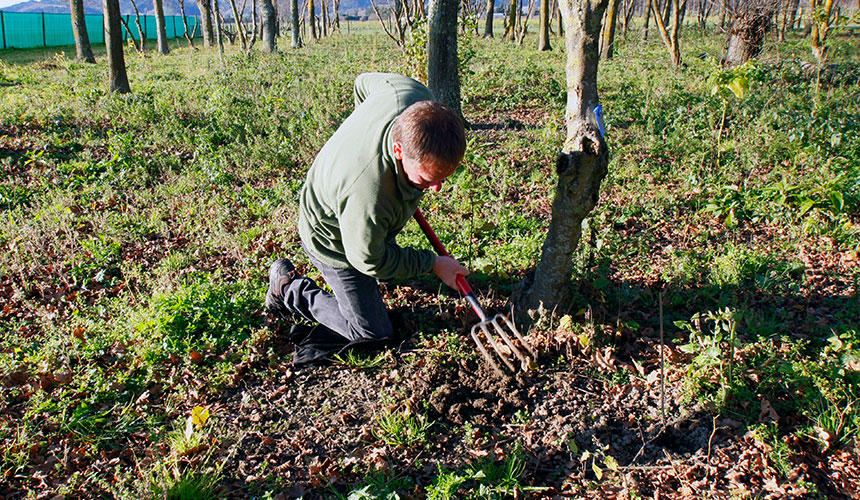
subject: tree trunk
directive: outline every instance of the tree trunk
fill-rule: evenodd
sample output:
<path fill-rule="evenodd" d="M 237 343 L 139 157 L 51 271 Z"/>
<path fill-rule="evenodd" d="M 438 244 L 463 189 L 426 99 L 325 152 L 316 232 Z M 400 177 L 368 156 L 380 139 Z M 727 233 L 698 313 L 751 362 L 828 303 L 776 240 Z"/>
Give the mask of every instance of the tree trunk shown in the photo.
<path fill-rule="evenodd" d="M 671 24 L 668 29 L 659 10 L 660 8 L 656 0 L 651 0 L 651 5 L 654 17 L 656 23 L 662 39 L 669 53 L 671 63 L 676 68 L 681 65 L 681 57 L 678 37 L 679 27 L 679 10 L 678 0 L 666 0 L 672 3 L 672 9 Z"/>
<path fill-rule="evenodd" d="M 290 10 L 291 14 L 291 48 L 302 48 L 302 40 L 300 34 L 300 21 L 299 23 L 300 14 L 298 0 L 291 0 Z"/>
<path fill-rule="evenodd" d="M 308 0 L 308 6 L 307 10 L 308 20 L 311 38 L 316 41 L 318 40 L 318 36 L 315 18 L 315 9 L 314 0 Z"/>
<path fill-rule="evenodd" d="M 460 85 L 458 67 L 457 36 L 457 17 L 459 4 L 459 0 L 433 0 L 430 6 L 428 25 L 427 69 L 428 87 L 438 100 L 449 107 L 458 115 L 462 116 L 460 101 Z"/>
<path fill-rule="evenodd" d="M 766 34 L 770 29 L 773 17 L 773 11 L 754 8 L 748 10 L 740 11 L 734 16 L 729 33 L 725 63 L 729 65 L 737 65 L 742 64 L 750 59 L 758 56 L 761 52 Z"/>
<path fill-rule="evenodd" d="M 223 58 L 224 52 L 222 34 L 222 27 L 220 11 L 218 0 L 213 0 L 214 12 L 215 20 L 216 24 L 215 28 L 216 28 L 215 32 L 216 40 L 219 50 L 219 57 L 223 65 Z"/>
<path fill-rule="evenodd" d="M 263 39 L 262 40 L 262 52 L 267 53 L 272 53 L 277 52 L 276 41 L 276 15 L 272 0 L 262 0 L 261 10 Z"/>
<path fill-rule="evenodd" d="M 153 0 L 155 15 L 157 38 L 157 51 L 161 54 L 169 54 L 169 49 L 166 34 L 165 22 L 163 4 L 163 0 Z"/>
<path fill-rule="evenodd" d="M 506 17 L 505 33 L 502 39 L 510 39 L 512 42 L 515 38 L 516 20 L 516 9 L 518 5 L 520 0 L 509 0 L 509 6 Z"/>
<path fill-rule="evenodd" d="M 130 89 L 124 59 L 122 34 L 121 29 L 119 0 L 103 0 L 104 22 L 105 38 L 106 50 L 109 62 L 109 91 L 120 93 L 129 93 Z"/>
<path fill-rule="evenodd" d="M 567 126 L 566 141 L 556 160 L 558 179 L 548 234 L 542 248 L 541 258 L 533 274 L 522 281 L 514 300 L 520 311 L 532 311 L 541 308 L 551 311 L 568 297 L 571 274 L 571 258 L 581 236 L 581 223 L 598 202 L 600 183 L 607 173 L 608 159 L 607 147 L 596 126 L 590 118 L 599 102 L 597 84 L 597 76 L 599 57 L 598 45 L 602 18 L 609 0 L 560 0 L 560 7 L 565 22 L 567 101 L 565 119 Z"/>
<path fill-rule="evenodd" d="M 651 9 L 650 0 L 644 0 L 646 4 L 644 8 L 645 21 L 644 22 L 643 40 L 647 40 L 649 35 L 649 27 L 651 15 Z"/>
<path fill-rule="evenodd" d="M 493 30 L 494 10 L 495 4 L 495 0 L 487 0 L 487 11 L 485 21 L 484 31 L 483 36 L 485 38 L 494 38 Z"/>
<path fill-rule="evenodd" d="M 210 47 L 214 47 L 216 43 L 212 17 L 212 10 L 210 0 L 198 0 L 198 7 L 200 11 L 201 17 L 203 39 L 204 46 Z"/>
<path fill-rule="evenodd" d="M 540 14 L 539 25 L 540 23 L 538 50 L 541 51 L 550 51 L 551 49 L 549 37 L 550 25 L 550 15 L 549 0 L 540 0 Z"/>
<path fill-rule="evenodd" d="M 557 28 L 558 30 L 558 34 L 560 37 L 564 35 L 563 18 L 560 11 L 559 0 L 555 2 L 555 8 L 558 19 L 558 23 Z"/>
<path fill-rule="evenodd" d="M 138 9 L 134 0 L 131 0 L 131 4 L 134 10 L 135 14 L 135 21 L 136 25 L 139 35 L 140 40 L 139 47 L 140 52 L 144 52 L 146 48 L 146 34 L 142 27 L 140 17 L 140 13 Z"/>
<path fill-rule="evenodd" d="M 85 22 L 85 17 L 82 0 L 69 0 L 71 17 L 71 23 L 75 41 L 76 51 L 76 59 L 83 62 L 92 63 L 96 62 L 91 48 Z"/>
<path fill-rule="evenodd" d="M 328 24 L 327 5 L 327 0 L 321 0 L 320 6 L 321 14 L 321 23 L 322 37 L 324 38 L 328 36 L 328 29 L 327 22 Z M 394 1 L 400 1 L 396 0 Z"/>
<path fill-rule="evenodd" d="M 196 51 L 193 40 L 193 34 L 189 34 L 188 25 L 184 4 L 184 0 L 178 0 L 181 15 L 183 22 L 184 32 L 184 36 L 189 43 L 190 47 Z M 196 30 L 196 23 L 195 28 Z"/>
<path fill-rule="evenodd" d="M 600 57 L 604 59 L 611 59 L 613 55 L 613 48 L 618 12 L 618 6 L 619 0 L 608 0 L 607 9 L 605 15 L 605 19 L 600 40 Z"/>
<path fill-rule="evenodd" d="M 814 56 L 819 67 L 823 67 L 827 59 L 827 47 L 825 43 L 833 22 L 831 16 L 834 0 L 810 0 L 810 12 L 809 16 L 810 28 L 810 45 Z M 819 15 L 817 12 L 820 8 L 820 19 L 816 19 Z"/>

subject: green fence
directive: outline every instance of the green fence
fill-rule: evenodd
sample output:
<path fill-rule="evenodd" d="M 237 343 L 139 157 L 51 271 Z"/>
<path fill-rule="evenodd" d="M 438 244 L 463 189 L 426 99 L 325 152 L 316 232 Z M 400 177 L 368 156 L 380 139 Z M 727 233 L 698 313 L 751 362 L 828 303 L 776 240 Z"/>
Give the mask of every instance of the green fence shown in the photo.
<path fill-rule="evenodd" d="M 5 12 L 0 9 L 0 48 L 27 48 L 71 45 L 75 44 L 71 23 L 70 14 Z M 104 43 L 103 15 L 84 15 L 88 36 L 91 44 Z M 183 37 L 185 32 L 182 16 L 165 16 L 165 30 L 168 38 Z M 155 16 L 140 16 L 140 22 L 143 33 L 147 39 L 157 39 Z M 133 38 L 137 41 L 141 38 L 133 15 L 122 16 L 128 26 L 128 30 L 123 26 L 123 39 Z M 187 21 L 189 34 L 194 33 L 197 37 L 201 36 L 197 18 L 188 16 Z"/>

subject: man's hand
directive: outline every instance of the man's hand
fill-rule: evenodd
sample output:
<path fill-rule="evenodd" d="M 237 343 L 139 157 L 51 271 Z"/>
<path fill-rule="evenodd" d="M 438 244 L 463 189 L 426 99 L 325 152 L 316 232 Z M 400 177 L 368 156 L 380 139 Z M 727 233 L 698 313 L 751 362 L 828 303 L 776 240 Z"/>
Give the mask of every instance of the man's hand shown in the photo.
<path fill-rule="evenodd" d="M 455 259 L 447 256 L 437 256 L 434 263 L 433 272 L 445 283 L 452 288 L 457 289 L 456 278 L 457 275 L 461 275 L 466 276 L 470 274 L 469 270 L 464 267 Z"/>

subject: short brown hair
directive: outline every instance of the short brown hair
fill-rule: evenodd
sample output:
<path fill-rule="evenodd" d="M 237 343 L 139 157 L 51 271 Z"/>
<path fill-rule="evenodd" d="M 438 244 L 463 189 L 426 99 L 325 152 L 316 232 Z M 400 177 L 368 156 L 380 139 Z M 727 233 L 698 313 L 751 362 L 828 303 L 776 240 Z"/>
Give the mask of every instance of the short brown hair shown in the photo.
<path fill-rule="evenodd" d="M 416 102 L 408 107 L 397 117 L 392 130 L 392 139 L 400 144 L 404 155 L 410 158 L 426 164 L 434 164 L 446 168 L 445 175 L 451 175 L 462 159 L 466 150 L 465 132 L 461 118 L 448 107 L 438 102 L 428 100 Z"/>

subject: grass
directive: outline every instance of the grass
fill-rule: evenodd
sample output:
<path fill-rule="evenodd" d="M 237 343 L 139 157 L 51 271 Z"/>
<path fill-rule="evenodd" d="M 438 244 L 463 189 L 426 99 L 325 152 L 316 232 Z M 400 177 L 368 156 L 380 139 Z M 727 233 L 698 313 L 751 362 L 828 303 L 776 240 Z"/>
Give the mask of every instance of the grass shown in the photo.
<path fill-rule="evenodd" d="M 0 423 L 0 476 L 22 491 L 34 488 L 31 450 L 71 442 L 89 465 L 124 448 L 166 459 L 156 445 L 186 408 L 191 392 L 211 396 L 229 385 L 245 360 L 256 357 L 266 329 L 261 309 L 267 264 L 278 255 L 307 267 L 295 227 L 297 200 L 306 170 L 323 143 L 352 108 L 351 82 L 362 71 L 407 71 L 413 67 L 374 25 L 352 23 L 350 31 L 292 52 L 280 40 L 282 52 L 270 58 L 228 47 L 223 65 L 214 50 L 192 51 L 177 42 L 168 56 L 126 54 L 133 94 L 122 97 L 105 92 L 106 61 L 97 47 L 97 66 L 69 61 L 68 51 L 0 51 L 0 212 L 0 288 L 6 301 L 0 322 L 0 400 L 13 418 Z M 612 163 L 572 266 L 577 279 L 568 313 L 597 347 L 620 342 L 622 327 L 646 338 L 657 328 L 654 283 L 665 284 L 667 335 L 682 344 L 699 346 L 678 364 L 692 397 L 752 425 L 765 397 L 779 414 L 799 414 L 798 420 L 768 428 L 768 442 L 796 433 L 829 449 L 850 446 L 858 434 L 857 328 L 860 237 L 860 91 L 852 81 L 825 81 L 817 88 L 796 63 L 762 64 L 745 98 L 725 100 L 712 94 L 713 59 L 721 56 L 723 37 L 690 29 L 683 32 L 684 70 L 670 70 L 657 36 L 642 44 L 634 33 L 617 43 L 615 59 L 600 62 L 600 85 Z M 422 207 L 449 251 L 471 267 L 478 288 L 505 294 L 539 259 L 555 181 L 553 162 L 563 140 L 564 78 L 561 44 L 546 54 L 532 50 L 533 31 L 523 47 L 471 37 L 467 41 L 462 79 L 463 108 L 474 129 L 464 163 L 439 195 L 428 195 Z M 427 495 L 506 495 L 517 489 L 523 463 L 509 459 L 440 473 Z M 378 411 L 373 423 L 377 440 L 393 447 L 424 449 L 437 429 L 422 414 Z M 425 327 L 421 346 L 443 369 L 474 359 L 474 352 L 451 321 L 435 332 Z M 214 479 L 206 471 L 186 472 L 157 491 L 210 491 Z M 834 37 L 834 62 L 857 71 L 857 45 Z M 703 316 L 725 307 L 737 313 L 733 340 Z M 811 60 L 806 41 L 793 36 L 779 49 L 783 59 Z M 74 486 L 97 495 L 112 478 L 93 469 Z M 358 369 L 376 368 L 385 358 L 347 353 L 341 362 Z M 409 224 L 397 241 L 429 248 L 417 226 Z M 610 384 L 626 384 L 630 374 L 621 371 Z M 386 490 L 376 482 L 365 492 Z M 284 361 L 269 353 L 271 366 Z"/>

